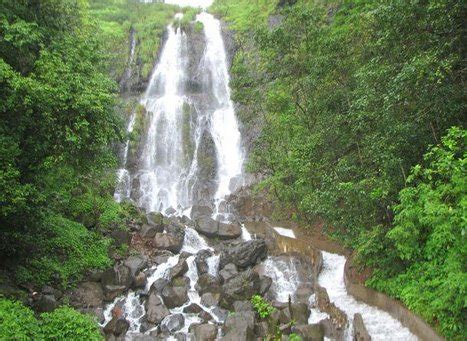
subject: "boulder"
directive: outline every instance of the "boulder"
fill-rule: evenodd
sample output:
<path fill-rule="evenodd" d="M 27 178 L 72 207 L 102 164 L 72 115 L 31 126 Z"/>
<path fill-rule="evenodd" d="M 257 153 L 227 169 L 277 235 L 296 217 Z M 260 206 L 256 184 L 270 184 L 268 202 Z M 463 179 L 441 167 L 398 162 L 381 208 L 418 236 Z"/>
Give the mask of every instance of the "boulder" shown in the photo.
<path fill-rule="evenodd" d="M 40 313 L 46 312 L 50 312 L 54 310 L 58 307 L 58 304 L 56 300 L 54 295 L 52 293 L 51 295 L 47 294 L 48 295 L 41 295 L 39 299 L 36 301 L 35 306 L 36 310 Z"/>
<path fill-rule="evenodd" d="M 130 326 L 129 322 L 126 319 L 122 318 L 114 317 L 104 326 L 103 330 L 105 334 L 120 337 L 124 336 L 127 332 Z"/>
<path fill-rule="evenodd" d="M 169 274 L 168 276 L 169 280 L 182 276 L 188 271 L 188 266 L 185 258 L 180 257 L 180 258 L 177 264 L 169 270 Z"/>
<path fill-rule="evenodd" d="M 188 288 L 179 286 L 179 287 L 176 286 L 166 285 L 162 291 L 161 295 L 164 302 L 166 306 L 170 309 L 181 306 L 187 301 L 188 301 L 188 297 L 187 292 Z"/>
<path fill-rule="evenodd" d="M 165 213 L 166 216 L 170 216 L 176 213 L 177 212 L 175 208 L 171 207 L 167 209 L 166 209 L 164 213 Z"/>
<path fill-rule="evenodd" d="M 129 257 L 124 261 L 124 265 L 130 269 L 130 272 L 133 277 L 135 277 L 137 273 L 147 267 L 147 258 L 142 255 L 133 255 Z"/>
<path fill-rule="evenodd" d="M 356 341 L 371 341 L 371 338 L 367 330 L 362 317 L 360 313 L 356 313 L 355 315 L 354 313 L 353 324 L 353 340 Z"/>
<path fill-rule="evenodd" d="M 298 324 L 307 324 L 308 319 L 310 314 L 310 310 L 307 304 L 303 303 L 290 303 L 284 310 L 284 312 L 289 319 L 290 320 L 294 320 Z"/>
<path fill-rule="evenodd" d="M 266 276 L 260 276 L 260 292 L 259 290 L 260 295 L 265 295 L 268 291 L 270 288 L 272 284 L 272 280 L 270 277 Z"/>
<path fill-rule="evenodd" d="M 150 292 L 154 292 L 158 294 L 160 294 L 165 287 L 165 286 L 169 284 L 169 282 L 167 279 L 163 278 L 159 278 L 151 285 L 150 290 Z"/>
<path fill-rule="evenodd" d="M 199 276 L 198 280 L 195 286 L 196 289 L 200 294 L 201 295 L 207 292 L 215 293 L 219 293 L 221 290 L 219 280 L 215 277 L 214 277 L 209 274 L 206 273 L 200 276 Z"/>
<path fill-rule="evenodd" d="M 232 263 L 227 263 L 219 272 L 219 274 L 221 282 L 222 283 L 226 282 L 226 281 L 235 276 L 238 272 L 236 265 Z"/>
<path fill-rule="evenodd" d="M 255 338 L 254 332 L 255 322 L 255 313 L 251 311 L 250 312 L 246 312 L 231 314 L 226 319 L 224 327 L 225 333 L 223 340 L 254 340 Z"/>
<path fill-rule="evenodd" d="M 153 238 L 155 237 L 157 233 L 159 233 L 163 231 L 163 225 L 158 226 L 154 225 L 144 224 L 141 229 L 140 233 L 141 237 L 146 238 Z"/>
<path fill-rule="evenodd" d="M 193 221 L 197 220 L 202 217 L 211 217 L 213 213 L 212 209 L 209 207 L 208 206 L 194 205 L 192 207 L 190 216 Z"/>
<path fill-rule="evenodd" d="M 154 246 L 159 249 L 166 250 L 176 253 L 178 253 L 181 249 L 183 245 L 183 238 L 180 238 L 180 236 L 170 233 L 157 233 L 154 239 Z"/>
<path fill-rule="evenodd" d="M 200 325 L 196 325 L 192 328 L 190 328 L 193 335 L 195 341 L 212 341 L 216 340 L 217 334 L 217 326 L 213 324 L 198 324 Z"/>
<path fill-rule="evenodd" d="M 70 300 L 70 305 L 76 308 L 92 308 L 99 307 L 103 305 L 104 293 L 102 287 L 99 283 L 93 282 L 82 282 L 77 285 L 77 288 L 68 293 L 67 296 Z"/>
<path fill-rule="evenodd" d="M 243 269 L 253 266 L 257 264 L 262 260 L 266 258 L 267 254 L 267 249 L 266 242 L 261 239 L 255 239 L 240 243 L 233 247 L 222 252 L 220 262 L 221 266 L 226 264 L 231 263 L 235 264 L 238 268 Z"/>
<path fill-rule="evenodd" d="M 173 333 L 183 328 L 185 320 L 183 315 L 181 314 L 175 314 L 167 316 L 162 322 L 161 321 L 160 328 L 163 333 Z"/>
<path fill-rule="evenodd" d="M 129 288 L 133 280 L 131 271 L 126 265 L 120 264 L 108 269 L 103 273 L 101 278 L 101 282 L 104 287 L 108 285 L 125 286 L 123 287 Z"/>
<path fill-rule="evenodd" d="M 104 287 L 103 285 L 104 293 L 104 301 L 108 301 L 106 302 L 112 301 L 117 297 L 124 293 L 127 288 L 126 286 L 122 285 L 105 285 Z"/>
<path fill-rule="evenodd" d="M 115 245 L 118 247 L 124 244 L 129 245 L 131 241 L 131 235 L 128 231 L 120 230 L 113 230 L 110 234 L 111 238 L 115 241 Z"/>
<path fill-rule="evenodd" d="M 207 259 L 212 256 L 212 252 L 208 250 L 205 249 L 198 252 L 195 259 L 195 263 L 197 267 L 198 273 L 200 275 L 207 273 L 209 269 L 209 267 L 207 263 Z"/>
<path fill-rule="evenodd" d="M 145 273 L 141 272 L 135 276 L 133 283 L 133 288 L 137 289 L 140 288 L 145 288 L 147 282 L 147 278 Z"/>
<path fill-rule="evenodd" d="M 188 313 L 195 314 L 199 313 L 203 310 L 202 309 L 199 305 L 195 303 L 191 303 L 190 305 L 186 306 L 183 310 L 184 313 Z"/>
<path fill-rule="evenodd" d="M 227 224 L 216 221 L 210 217 L 202 217 L 197 219 L 195 223 L 195 229 L 200 233 L 210 238 L 217 238 L 225 240 L 230 239 L 235 239 L 241 236 L 241 229 L 239 225 L 235 224 Z"/>
<path fill-rule="evenodd" d="M 245 271 L 240 273 L 236 276 L 229 279 L 222 287 L 222 292 L 223 296 L 222 301 L 222 305 L 226 308 L 230 308 L 235 301 L 239 301 L 248 300 L 254 295 L 258 293 L 260 289 L 260 280 L 259 276 L 256 272 L 251 269 Z"/>
<path fill-rule="evenodd" d="M 147 214 L 147 216 L 148 224 L 159 228 L 159 229 L 163 230 L 164 222 L 164 215 L 158 212 L 151 212 Z"/>
<path fill-rule="evenodd" d="M 299 324 L 297 325 L 292 326 L 291 331 L 291 332 L 296 334 L 300 336 L 301 337 L 303 341 L 320 341 L 324 340 L 324 330 L 321 324 L 310 324 L 312 325 L 304 324 Z"/>
<path fill-rule="evenodd" d="M 219 239 L 226 240 L 231 239 L 235 239 L 241 236 L 242 232 L 241 227 L 237 224 L 231 224 L 219 223 L 218 226 L 218 235 Z"/>
<path fill-rule="evenodd" d="M 249 311 L 253 311 L 253 306 L 250 301 L 235 301 L 233 304 L 234 311 L 237 312 Z"/>
<path fill-rule="evenodd" d="M 167 308 L 162 301 L 155 293 L 151 293 L 148 298 L 145 304 L 146 314 L 146 320 L 150 323 L 155 324 L 159 324 L 164 318 L 170 314 L 169 310 Z"/>
<path fill-rule="evenodd" d="M 214 238 L 217 236 L 218 228 L 218 222 L 213 219 L 210 217 L 200 217 L 202 218 L 196 220 L 195 223 L 195 227 L 196 231 L 210 238 Z"/>
<path fill-rule="evenodd" d="M 203 311 L 200 312 L 198 316 L 203 320 L 201 321 L 207 322 L 212 320 L 213 318 L 213 317 L 210 313 L 203 310 Z"/>
<path fill-rule="evenodd" d="M 221 296 L 220 293 L 214 293 L 206 292 L 208 293 L 204 293 L 201 297 L 201 304 L 207 307 L 217 306 L 219 304 Z"/>

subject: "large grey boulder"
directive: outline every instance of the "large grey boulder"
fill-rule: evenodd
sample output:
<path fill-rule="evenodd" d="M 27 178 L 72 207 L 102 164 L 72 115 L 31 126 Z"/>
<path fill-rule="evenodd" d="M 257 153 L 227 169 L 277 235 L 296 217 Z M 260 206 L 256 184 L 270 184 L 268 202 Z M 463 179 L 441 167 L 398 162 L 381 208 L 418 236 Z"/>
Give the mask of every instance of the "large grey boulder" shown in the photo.
<path fill-rule="evenodd" d="M 181 249 L 183 245 L 183 238 L 178 235 L 171 233 L 157 233 L 154 239 L 154 246 L 159 249 L 166 250 L 176 253 L 178 253 Z"/>
<path fill-rule="evenodd" d="M 170 314 L 169 310 L 167 308 L 159 297 L 153 291 L 149 296 L 145 304 L 146 314 L 146 320 L 150 323 L 155 324 L 159 324 L 164 318 Z"/>
<path fill-rule="evenodd" d="M 195 221 L 196 220 L 202 217 L 208 217 L 212 216 L 213 212 L 211 208 L 207 206 L 195 205 L 193 205 L 191 211 L 191 216 L 190 214 L 191 219 Z"/>
<path fill-rule="evenodd" d="M 124 265 L 129 268 L 132 276 L 135 277 L 136 274 L 142 270 L 147 267 L 147 258 L 142 255 L 133 255 L 129 257 L 124 261 Z"/>
<path fill-rule="evenodd" d="M 181 314 L 175 314 L 167 316 L 162 322 L 161 321 L 160 328 L 163 333 L 173 333 L 183 328 L 185 320 L 183 315 Z"/>
<path fill-rule="evenodd" d="M 246 312 L 232 314 L 227 317 L 224 327 L 225 333 L 223 340 L 254 340 L 255 338 L 254 332 L 255 322 L 255 313 L 251 311 L 244 311 Z"/>
<path fill-rule="evenodd" d="M 181 306 L 188 301 L 188 296 L 187 292 L 188 290 L 187 286 L 176 286 L 166 285 L 162 291 L 161 296 L 166 306 L 170 309 Z"/>
<path fill-rule="evenodd" d="M 237 224 L 225 224 L 214 220 L 210 217 L 202 217 L 197 219 L 195 223 L 195 229 L 200 233 L 210 238 L 218 238 L 224 240 L 231 239 L 235 239 L 241 236 L 241 227 Z"/>
<path fill-rule="evenodd" d="M 218 278 L 214 277 L 209 274 L 205 273 L 199 277 L 195 287 L 201 295 L 207 292 L 215 293 L 219 293 L 221 291 L 220 284 Z"/>
<path fill-rule="evenodd" d="M 240 301 L 249 300 L 251 297 L 259 292 L 261 283 L 258 273 L 250 269 L 245 271 L 240 273 L 236 276 L 228 280 L 222 287 L 222 296 L 223 294 L 221 305 L 226 308 L 230 308 L 235 301 Z"/>
<path fill-rule="evenodd" d="M 221 283 L 223 283 L 238 274 L 238 271 L 236 265 L 232 263 L 227 263 L 219 272 L 219 274 Z"/>
<path fill-rule="evenodd" d="M 120 264 L 108 269 L 102 274 L 101 281 L 102 286 L 104 290 L 104 300 L 108 301 L 112 300 L 123 292 L 130 287 L 133 281 L 133 277 L 131 271 L 126 265 Z"/>
<path fill-rule="evenodd" d="M 195 341 L 212 341 L 216 340 L 217 334 L 217 326 L 213 324 L 199 324 L 190 328 L 191 332 L 192 330 L 193 336 Z"/>
<path fill-rule="evenodd" d="M 253 266 L 257 264 L 267 257 L 267 249 L 266 242 L 261 239 L 255 239 L 249 241 L 243 242 L 236 245 L 231 248 L 228 248 L 222 252 L 220 262 L 221 266 L 226 264 L 231 263 L 235 264 L 238 268 L 243 269 Z"/>
<path fill-rule="evenodd" d="M 200 275 L 207 273 L 209 269 L 208 262 L 207 264 L 207 259 L 211 257 L 212 256 L 212 252 L 208 250 L 205 249 L 198 252 L 195 259 L 195 263 L 197 267 L 198 273 Z"/>

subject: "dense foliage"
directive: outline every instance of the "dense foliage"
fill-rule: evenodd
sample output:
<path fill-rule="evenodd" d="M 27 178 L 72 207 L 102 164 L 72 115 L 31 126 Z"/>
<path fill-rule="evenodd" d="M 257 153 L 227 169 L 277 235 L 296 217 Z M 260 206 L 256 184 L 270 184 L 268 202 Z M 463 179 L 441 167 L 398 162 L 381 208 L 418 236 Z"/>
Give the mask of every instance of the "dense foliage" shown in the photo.
<path fill-rule="evenodd" d="M 451 126 L 465 127 L 465 54 L 463 42 L 465 9 L 461 2 L 449 0 L 405 1 L 277 1 L 274 9 L 260 1 L 248 3 L 217 0 L 214 9 L 229 20 L 238 33 L 239 48 L 232 67 L 235 100 L 240 103 L 240 116 L 248 126 L 260 118 L 263 130 L 250 161 L 251 169 L 268 175 L 263 185 L 302 219 L 311 222 L 318 217 L 326 222 L 325 230 L 348 245 L 360 250 L 362 260 L 376 269 L 370 284 L 399 298 L 450 337 L 460 337 L 464 331 L 462 316 L 465 312 L 465 251 L 465 187 L 464 130 L 455 128 L 440 142 Z M 422 167 L 423 157 L 430 145 L 440 145 L 429 152 Z M 249 21 L 250 11 L 258 19 Z M 267 15 L 258 16 L 262 9 Z"/>
<path fill-rule="evenodd" d="M 31 309 L 25 306 L 20 303 L 0 298 L 0 339 L 5 340 L 103 340 L 98 327 L 91 317 L 82 314 L 68 307 L 63 307 L 55 310 L 54 312 L 41 314 L 40 319 L 36 319 Z"/>
<path fill-rule="evenodd" d="M 63 285 L 71 276 L 76 277 L 89 266 L 102 266 L 109 263 L 106 242 L 99 233 L 87 230 L 101 228 L 89 216 L 107 216 L 118 209 L 112 198 L 113 172 L 109 172 L 116 162 L 110 145 L 119 138 L 121 122 L 115 111 L 115 83 L 104 73 L 102 50 L 97 27 L 90 21 L 85 1 L 48 1 L 34 2 L 24 1 L 0 1 L 0 84 L 2 90 L 0 94 L 0 181 L 1 185 L 0 228 L 0 257 L 12 266 L 22 263 L 26 270 L 17 272 L 21 280 L 37 279 L 39 283 L 27 282 L 32 285 L 50 281 L 52 274 Z M 108 203 L 97 206 L 96 201 Z M 89 245 L 80 245 L 83 241 Z"/>

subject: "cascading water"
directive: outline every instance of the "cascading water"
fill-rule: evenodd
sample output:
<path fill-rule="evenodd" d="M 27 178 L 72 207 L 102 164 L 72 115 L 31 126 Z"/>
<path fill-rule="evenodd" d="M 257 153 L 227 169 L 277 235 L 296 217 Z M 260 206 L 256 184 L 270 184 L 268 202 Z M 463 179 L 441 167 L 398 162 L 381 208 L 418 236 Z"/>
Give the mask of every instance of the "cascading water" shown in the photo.
<path fill-rule="evenodd" d="M 231 180 L 242 173 L 243 159 L 243 154 L 241 148 L 241 138 L 230 95 L 229 78 L 224 44 L 221 33 L 220 22 L 211 15 L 204 12 L 198 15 L 197 20 L 203 24 L 206 38 L 206 51 L 202 63 L 205 69 L 209 71 L 205 75 L 212 89 L 214 109 L 211 121 L 211 133 L 216 146 L 216 150 L 218 167 L 218 186 L 215 194 L 216 210 L 215 214 L 219 212 L 219 207 L 220 203 L 231 191 L 230 184 Z"/>
<path fill-rule="evenodd" d="M 326 252 L 322 252 L 323 256 L 323 269 L 319 279 L 319 284 L 327 290 L 330 299 L 335 305 L 346 313 L 350 321 L 348 330 L 346 332 L 346 340 L 352 340 L 352 321 L 355 313 L 361 313 L 366 327 L 373 340 L 418 340 L 407 328 L 402 326 L 400 322 L 393 318 L 387 313 L 376 308 L 355 300 L 352 296 L 348 295 L 346 289 L 343 277 L 346 258 L 343 256 Z"/>
<path fill-rule="evenodd" d="M 130 173 L 127 168 L 127 163 L 129 148 L 129 144 L 130 142 L 128 138 L 122 151 L 121 160 L 122 167 L 117 171 L 117 184 L 116 189 L 114 195 L 114 199 L 119 202 L 130 197 L 131 189 L 131 180 Z M 132 112 L 127 127 L 127 134 L 131 134 L 133 130 L 136 116 L 135 112 Z"/>

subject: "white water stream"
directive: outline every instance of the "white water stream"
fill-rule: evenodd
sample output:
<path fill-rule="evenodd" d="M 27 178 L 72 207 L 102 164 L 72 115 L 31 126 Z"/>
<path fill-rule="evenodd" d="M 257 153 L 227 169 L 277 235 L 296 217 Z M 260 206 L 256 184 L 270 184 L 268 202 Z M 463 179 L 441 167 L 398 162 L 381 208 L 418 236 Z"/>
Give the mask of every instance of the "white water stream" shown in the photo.
<path fill-rule="evenodd" d="M 418 340 L 415 336 L 397 320 L 384 311 L 356 300 L 351 296 L 347 292 L 343 278 L 344 276 L 345 257 L 323 251 L 323 269 L 319 277 L 319 284 L 327 290 L 330 299 L 335 305 L 346 313 L 349 319 L 349 327 L 346 334 L 346 340 L 352 340 L 352 321 L 355 313 L 361 313 L 366 327 L 373 340 Z"/>

